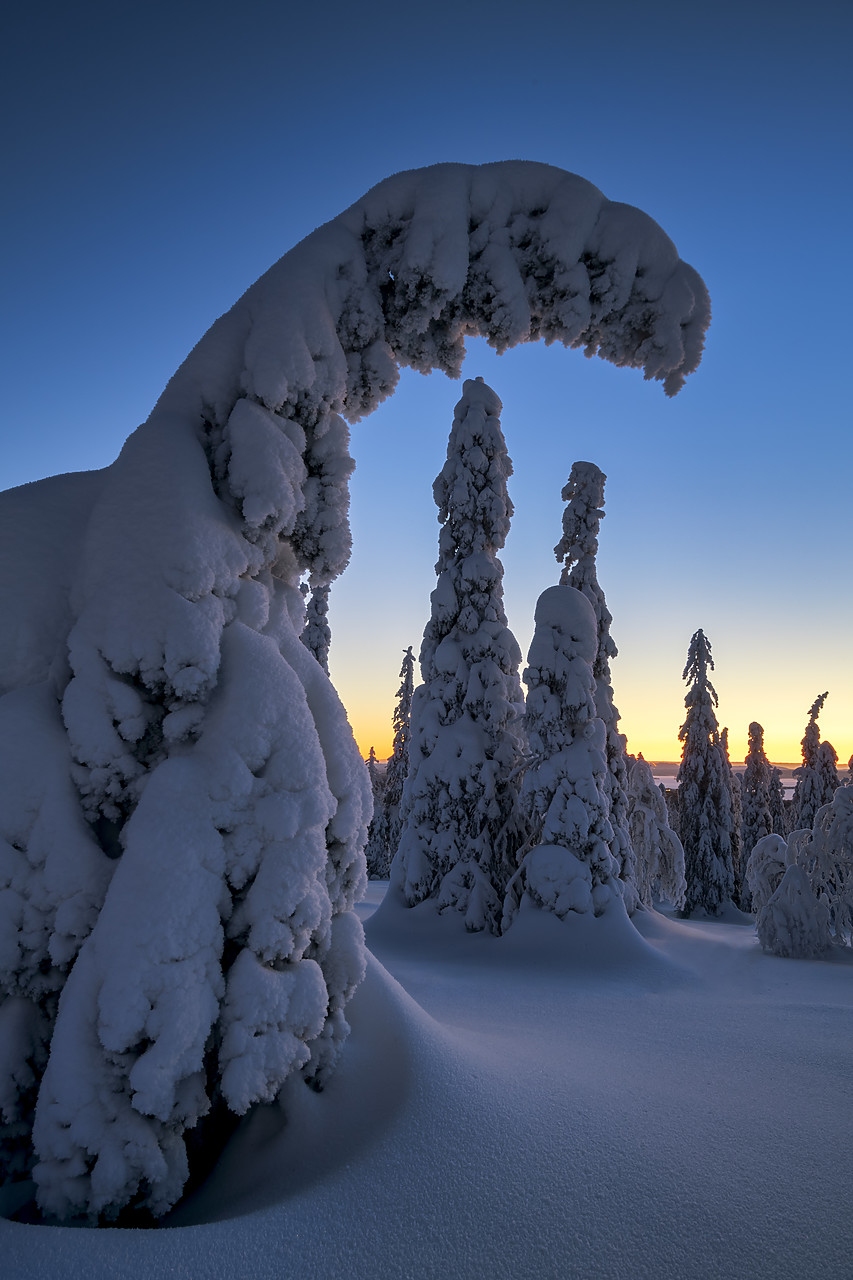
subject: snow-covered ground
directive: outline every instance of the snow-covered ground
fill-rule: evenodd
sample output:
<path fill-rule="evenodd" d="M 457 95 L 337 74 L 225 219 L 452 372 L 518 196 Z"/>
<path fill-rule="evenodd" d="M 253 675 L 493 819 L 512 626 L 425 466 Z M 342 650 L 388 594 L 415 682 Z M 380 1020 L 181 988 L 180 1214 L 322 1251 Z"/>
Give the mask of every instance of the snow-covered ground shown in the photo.
<path fill-rule="evenodd" d="M 208 1182 L 158 1230 L 74 1229 L 0 1223 L 0 1254 L 5 1280 L 190 1277 L 302 1278 L 492 1277 L 747 1278 L 848 1280 L 853 1273 L 851 1051 L 853 1047 L 853 965 L 848 951 L 820 963 L 774 959 L 761 953 L 750 924 L 678 922 L 652 912 L 639 915 L 640 940 L 622 917 L 560 921 L 546 912 L 523 913 L 503 939 L 462 933 L 459 919 L 436 919 L 429 904 L 405 913 L 386 905 L 366 923 L 374 960 L 348 1011 L 353 1029 L 339 1068 L 323 1095 L 294 1084 L 285 1127 L 276 1108 L 260 1109 L 244 1122 Z M 370 918 L 386 887 L 373 881 L 361 914 Z"/>

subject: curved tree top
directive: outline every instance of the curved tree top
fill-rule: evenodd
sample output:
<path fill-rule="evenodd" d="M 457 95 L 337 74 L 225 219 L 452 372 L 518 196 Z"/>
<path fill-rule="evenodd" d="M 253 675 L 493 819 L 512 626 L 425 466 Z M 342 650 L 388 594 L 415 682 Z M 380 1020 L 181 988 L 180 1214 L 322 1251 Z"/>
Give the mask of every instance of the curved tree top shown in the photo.
<path fill-rule="evenodd" d="M 707 289 L 695 270 L 680 260 L 672 242 L 654 221 L 635 207 L 607 200 L 597 188 L 577 175 L 538 162 L 509 161 L 483 165 L 443 164 L 397 174 L 380 183 L 343 213 L 308 236 L 262 276 L 198 344 L 164 394 L 167 401 L 192 389 L 220 417 L 244 394 L 284 416 L 310 419 L 327 407 L 355 421 L 393 391 L 400 365 L 459 374 L 467 335 L 483 335 L 499 352 L 527 340 L 559 341 L 622 366 L 642 368 L 647 379 L 661 380 L 668 395 L 676 394 L 700 360 L 710 311 Z"/>

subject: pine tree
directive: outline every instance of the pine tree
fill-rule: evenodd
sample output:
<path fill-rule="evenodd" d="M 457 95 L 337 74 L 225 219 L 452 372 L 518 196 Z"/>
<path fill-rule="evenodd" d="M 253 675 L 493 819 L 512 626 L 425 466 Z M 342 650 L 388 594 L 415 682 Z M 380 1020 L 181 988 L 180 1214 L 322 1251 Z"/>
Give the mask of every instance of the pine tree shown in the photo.
<path fill-rule="evenodd" d="M 618 858 L 626 908 L 631 914 L 638 904 L 634 853 L 631 847 L 627 797 L 628 779 L 626 737 L 618 731 L 619 713 L 614 703 L 609 660 L 617 656 L 618 650 L 610 634 L 611 616 L 596 571 L 599 526 L 603 516 L 605 475 L 594 463 L 579 461 L 574 463 L 561 496 L 567 504 L 563 514 L 563 535 L 554 549 L 556 559 L 562 563 L 561 584 L 574 586 L 590 601 L 597 619 L 598 640 L 594 666 L 597 714 L 605 724 L 608 773 L 607 782 L 611 805 L 611 821 L 614 831 L 613 853 Z"/>
<path fill-rule="evenodd" d="M 719 701 L 708 677 L 708 669 L 714 669 L 710 645 L 700 628 L 692 637 L 682 678 L 691 682 L 685 700 L 687 716 L 679 732 L 683 753 L 678 775 L 681 838 L 684 849 L 686 886 L 684 913 L 689 915 L 699 910 L 717 916 L 734 893 L 734 873 L 732 857 L 732 833 L 733 821 L 730 790 L 719 745 L 718 724 L 714 709 Z"/>
<path fill-rule="evenodd" d="M 516 865 L 515 855 L 520 839 L 518 828 L 519 763 L 523 753 L 523 699 L 518 672 L 520 650 L 508 627 L 502 597 L 503 570 L 497 554 L 507 537 L 512 509 L 506 482 L 512 470 L 500 424 L 501 401 L 481 379 L 466 381 L 454 417 L 445 464 L 433 487 L 441 524 L 436 586 L 420 652 L 422 680 L 412 700 L 409 774 L 404 787 L 402 832 L 392 880 L 410 906 L 433 898 L 439 911 L 458 910 L 469 930 L 497 930 L 506 885 Z"/>
<path fill-rule="evenodd" d="M 548 589 L 537 600 L 534 634 L 523 679 L 528 687 L 525 723 L 531 756 L 524 778 L 523 803 L 528 835 L 519 869 L 509 885 L 504 906 L 503 929 L 508 928 L 525 894 L 534 904 L 563 918 L 571 912 L 601 916 L 616 901 L 622 910 L 619 865 L 611 850 L 613 843 L 607 776 L 605 727 L 596 710 L 593 664 L 597 648 L 597 620 L 588 600 L 577 590 L 562 584 Z"/>
<path fill-rule="evenodd" d="M 385 811 L 384 800 L 387 774 L 383 776 L 379 769 L 373 745 L 371 745 L 367 765 L 374 805 L 373 816 L 368 829 L 368 837 L 365 853 L 368 877 L 372 879 L 384 879 L 388 877 L 389 861 L 387 846 L 382 836 L 382 823 Z"/>
<path fill-rule="evenodd" d="M 808 829 L 813 827 L 815 816 L 819 808 L 832 797 L 826 796 L 822 772 L 819 765 L 820 737 L 818 717 L 828 695 L 828 690 L 818 697 L 809 709 L 809 718 L 801 744 L 803 763 L 793 773 L 797 779 L 792 802 L 791 830 Z"/>
<path fill-rule="evenodd" d="M 743 805 L 741 851 L 738 885 L 740 906 L 743 911 L 751 911 L 751 895 L 745 873 L 751 852 L 759 840 L 774 832 L 785 835 L 774 822 L 774 784 L 781 794 L 780 772 L 770 764 L 764 749 L 764 728 L 757 722 L 751 722 L 748 729 L 748 748 L 742 780 L 742 801 Z M 777 817 L 779 810 L 777 793 L 776 800 Z"/>
<path fill-rule="evenodd" d="M 331 630 L 327 618 L 329 589 L 329 585 L 314 585 L 306 606 L 305 624 L 301 636 L 302 642 L 314 656 L 327 674 L 329 670 L 328 661 L 331 642 Z M 303 584 L 303 591 L 307 591 L 307 585 Z"/>
<path fill-rule="evenodd" d="M 386 766 L 382 804 L 376 820 L 376 835 L 377 847 L 382 849 L 382 878 L 389 877 L 391 862 L 396 854 L 400 839 L 401 823 L 400 811 L 403 789 L 409 766 L 410 717 L 413 692 L 413 676 L 414 660 L 411 645 L 405 651 L 400 673 L 401 684 L 398 690 L 393 719 L 394 736 L 391 755 Z"/>
<path fill-rule="evenodd" d="M 641 753 L 630 766 L 628 795 L 629 817 L 632 844 L 636 858 L 638 890 L 644 906 L 653 907 L 655 891 L 665 898 L 677 909 L 683 909 L 685 896 L 684 852 L 680 841 L 669 825 L 666 801 L 663 792 L 655 783 L 651 768 Z"/>

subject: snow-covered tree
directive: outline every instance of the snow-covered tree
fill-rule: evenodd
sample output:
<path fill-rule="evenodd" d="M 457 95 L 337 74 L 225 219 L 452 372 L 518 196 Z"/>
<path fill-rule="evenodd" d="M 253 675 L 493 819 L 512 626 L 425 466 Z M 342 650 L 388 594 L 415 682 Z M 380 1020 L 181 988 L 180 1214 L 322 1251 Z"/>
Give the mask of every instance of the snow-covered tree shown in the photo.
<path fill-rule="evenodd" d="M 782 836 L 771 833 L 761 838 L 754 846 L 746 862 L 744 871 L 745 881 L 750 897 L 753 911 L 758 912 L 764 907 L 778 888 L 787 866 L 795 860 L 796 846 L 790 847 Z"/>
<path fill-rule="evenodd" d="M 818 957 L 825 953 L 830 944 L 828 914 L 825 904 L 816 897 L 806 872 L 795 863 L 786 868 L 777 889 L 757 914 L 756 930 L 763 949 L 776 956 L 804 959 Z"/>
<path fill-rule="evenodd" d="M 743 805 L 741 780 L 731 765 L 728 742 L 728 728 L 724 727 L 719 737 L 719 744 L 724 767 L 724 775 L 728 780 L 731 799 L 732 823 L 731 848 L 736 887 L 742 878 L 742 835 Z"/>
<path fill-rule="evenodd" d="M 365 850 L 368 877 L 372 879 L 385 879 L 388 875 L 390 861 L 386 844 L 382 836 L 381 825 L 384 812 L 384 796 L 387 774 L 380 771 L 373 746 L 371 746 L 367 763 L 373 801 L 373 817 L 369 825 L 367 843 Z"/>
<path fill-rule="evenodd" d="M 838 756 L 832 744 L 826 740 L 822 740 L 818 749 L 816 767 L 817 781 L 817 791 L 823 798 L 823 805 L 830 804 L 837 788 L 841 783 L 837 770 Z"/>
<path fill-rule="evenodd" d="M 678 910 L 684 907 L 686 886 L 684 864 L 684 852 L 680 841 L 669 825 L 666 801 L 662 792 L 655 783 L 651 768 L 640 753 L 629 769 L 628 806 L 631 840 L 636 860 L 637 883 L 640 899 L 646 907 L 653 907 L 656 893 L 665 898 Z"/>
<path fill-rule="evenodd" d="M 405 650 L 400 672 L 401 683 L 397 693 L 393 721 L 393 738 L 392 753 L 386 765 L 381 806 L 376 812 L 374 822 L 377 853 L 383 867 L 382 878 L 387 878 L 390 873 L 390 866 L 399 844 L 401 825 L 400 814 L 403 790 L 409 767 L 410 718 L 414 684 L 413 676 L 414 660 L 411 645 Z"/>
<path fill-rule="evenodd" d="M 791 829 L 807 829 L 812 828 L 817 811 L 832 798 L 826 794 L 825 775 L 825 765 L 820 763 L 820 733 L 818 717 L 829 693 L 825 692 L 815 700 L 809 711 L 809 718 L 801 744 L 803 763 L 793 772 L 797 780 L 792 800 Z"/>
<path fill-rule="evenodd" d="M 554 550 L 557 560 L 562 563 L 561 584 L 574 586 L 588 599 L 596 615 L 598 640 L 594 663 L 597 714 L 604 723 L 606 732 L 607 782 L 611 806 L 611 821 L 614 831 L 613 851 L 619 860 L 624 899 L 629 913 L 634 911 L 639 900 L 636 879 L 635 856 L 631 846 L 627 798 L 628 776 L 625 736 L 618 731 L 619 713 L 615 706 L 609 661 L 619 653 L 610 633 L 611 615 L 607 607 L 604 593 L 597 579 L 596 560 L 600 523 L 603 518 L 605 475 L 594 463 L 580 461 L 574 463 L 561 496 L 567 504 L 563 514 L 563 535 Z"/>
<path fill-rule="evenodd" d="M 328 621 L 328 601 L 329 589 L 328 585 L 318 585 L 312 589 L 306 605 L 306 616 L 301 638 L 303 643 L 316 659 L 327 674 L 329 670 L 328 662 L 331 643 L 331 631 Z"/>
<path fill-rule="evenodd" d="M 447 165 L 396 175 L 284 255 L 202 338 L 111 467 L 10 490 L 0 504 L 0 585 L 0 999 L 0 1099 L 9 1137 L 3 1168 L 34 1173 L 43 1210 L 57 1216 L 112 1216 L 128 1205 L 162 1214 L 180 1194 L 187 1172 L 186 1132 L 275 1097 L 301 1073 L 318 1085 L 331 1068 L 346 1033 L 345 1007 L 365 963 L 354 901 L 364 882 L 363 851 L 370 800 L 367 773 L 330 680 L 301 644 L 303 577 L 324 588 L 348 560 L 349 426 L 394 391 L 400 365 L 458 374 L 467 335 L 480 334 L 499 350 L 542 337 L 643 371 L 674 395 L 699 362 L 710 312 L 706 288 L 652 220 L 559 168 L 515 162 L 485 166 Z"/>
<path fill-rule="evenodd" d="M 680 831 L 685 858 L 686 890 L 684 912 L 689 915 L 699 910 L 716 916 L 732 898 L 734 890 L 734 873 L 732 855 L 732 837 L 733 821 L 730 785 L 719 743 L 718 723 L 716 717 L 717 695 L 708 677 L 708 670 L 714 668 L 710 645 L 700 628 L 691 639 L 683 679 L 691 682 L 685 700 L 687 715 L 678 737 L 684 746 L 678 774 Z"/>
<path fill-rule="evenodd" d="M 844 785 L 836 789 L 832 801 L 818 810 L 810 841 L 804 847 L 799 859 L 808 870 L 813 889 L 819 900 L 826 908 L 830 931 L 835 942 L 841 945 L 853 945 L 853 789 Z"/>
<path fill-rule="evenodd" d="M 740 871 L 739 880 L 739 901 L 741 909 L 747 912 L 751 910 L 751 897 L 745 873 L 751 852 L 759 840 L 774 832 L 784 835 L 774 824 L 774 780 L 781 793 L 780 772 L 769 763 L 764 747 L 764 728 L 757 722 L 751 722 L 748 729 L 748 749 L 745 759 L 745 769 L 741 778 L 742 813 Z M 776 803 L 777 817 L 779 810 L 777 798 Z"/>
<path fill-rule="evenodd" d="M 501 401 L 482 379 L 466 380 L 454 417 L 445 464 L 433 487 L 441 525 L 436 587 L 420 653 L 422 684 L 414 692 L 411 711 L 410 766 L 403 793 L 401 837 L 392 875 L 410 907 L 430 897 L 440 909 L 461 912 L 468 930 L 498 930 L 505 885 L 515 868 L 518 833 L 519 766 L 525 748 L 522 730 L 523 698 L 518 673 L 520 650 L 507 625 L 502 596 L 503 569 L 498 556 L 508 533 L 512 507 L 506 488 L 512 470 L 500 424 Z"/>
<path fill-rule="evenodd" d="M 601 915 L 621 896 L 618 861 L 611 852 L 613 841 L 607 771 L 605 725 L 597 714 L 593 665 L 599 643 L 594 609 L 579 591 L 564 584 L 548 588 L 537 601 L 534 633 L 523 678 L 528 688 L 525 721 L 531 759 L 524 776 L 523 805 L 528 834 L 519 868 L 507 889 L 502 928 L 508 929 L 525 894 L 533 903 L 563 918 L 571 912 Z"/>

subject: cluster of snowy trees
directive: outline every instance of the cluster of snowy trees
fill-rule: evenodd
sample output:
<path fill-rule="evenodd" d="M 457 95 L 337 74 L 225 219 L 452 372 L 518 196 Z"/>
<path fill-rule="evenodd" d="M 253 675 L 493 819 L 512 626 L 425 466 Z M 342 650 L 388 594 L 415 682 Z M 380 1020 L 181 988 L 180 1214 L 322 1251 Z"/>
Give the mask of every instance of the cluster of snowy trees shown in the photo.
<path fill-rule="evenodd" d="M 684 853 L 687 890 L 683 909 L 717 915 L 736 900 L 742 910 L 755 912 L 758 937 L 766 950 L 781 956 L 809 957 L 821 954 L 832 944 L 851 945 L 853 913 L 853 760 L 844 785 L 839 785 L 837 754 L 831 744 L 820 739 L 818 717 L 828 694 L 821 694 L 812 705 L 802 744 L 802 765 L 794 772 L 797 779 L 789 814 L 785 810 L 780 772 L 769 763 L 763 745 L 763 727 L 755 721 L 749 725 L 749 747 L 742 776 L 733 773 L 728 757 L 726 729 L 720 733 L 715 711 L 717 696 L 707 674 L 714 666 L 709 642 L 700 629 L 692 636 L 684 676 L 691 683 L 685 701 L 688 715 L 679 733 L 683 748 L 675 805 Z"/>
<path fill-rule="evenodd" d="M 233 1118 L 306 1084 L 321 1088 L 347 1036 L 346 1008 L 366 961 L 354 902 L 363 888 L 371 799 L 368 775 L 324 666 L 328 649 L 327 590 L 348 560 L 349 426 L 393 392 L 401 365 L 458 374 L 468 334 L 481 335 L 499 350 L 541 337 L 637 369 L 675 395 L 699 361 L 710 311 L 705 285 L 654 221 L 575 176 L 545 165 L 513 162 L 486 166 L 444 165 L 391 177 L 283 257 L 205 334 L 111 468 L 58 478 L 1 495 L 0 534 L 17 551 L 0 562 L 0 771 L 0 1146 L 5 1177 L 34 1180 L 42 1213 L 56 1219 L 109 1220 L 126 1211 L 162 1215 L 182 1194 L 193 1151 L 204 1152 Z M 412 896 L 435 891 L 477 923 L 497 920 L 517 838 L 516 817 L 525 803 L 542 819 L 542 834 L 583 829 L 592 903 L 601 903 L 626 865 L 621 814 L 596 697 L 586 626 L 544 615 L 553 655 L 535 657 L 538 684 L 555 683 L 546 711 L 566 694 L 578 729 L 548 779 L 543 762 L 527 800 L 509 757 L 522 737 L 515 648 L 496 605 L 499 576 L 492 553 L 509 513 L 497 505 L 487 545 L 465 544 L 464 563 L 446 555 L 426 656 L 435 688 L 412 718 L 412 762 L 399 809 L 407 855 L 399 860 Z M 458 708 L 457 748 L 486 762 L 454 777 L 427 764 Z M 473 843 L 461 847 L 462 824 L 424 837 L 417 818 L 458 800 Z M 473 451 L 468 466 L 480 478 L 502 463 Z M 450 511 L 465 477 L 447 472 L 443 501 Z M 301 584 L 310 589 L 308 631 Z M 471 586 L 467 608 L 453 597 Z"/>
<path fill-rule="evenodd" d="M 595 574 L 599 527 L 603 514 L 605 475 L 591 462 L 575 462 L 562 496 L 567 503 L 555 556 L 562 567 L 560 581 L 540 596 L 522 689 L 519 648 L 508 627 L 503 605 L 501 551 L 513 512 L 506 485 L 512 469 L 500 423 L 501 403 L 492 389 L 479 379 L 467 381 L 455 412 L 445 464 L 433 487 L 441 524 L 436 586 L 420 653 L 422 681 L 412 695 L 411 650 L 407 651 L 395 718 L 395 747 L 383 781 L 372 763 L 376 807 L 368 850 L 368 867 L 378 876 L 393 859 L 392 886 L 408 908 L 430 901 L 439 913 L 459 913 L 470 931 L 506 932 L 524 900 L 564 918 L 572 912 L 600 916 L 610 909 L 633 911 L 659 893 L 681 906 L 684 892 L 683 855 L 645 761 L 634 762 L 631 776 L 611 683 L 610 659 L 616 655 L 605 598 Z M 401 794 L 394 780 L 406 776 Z"/>

